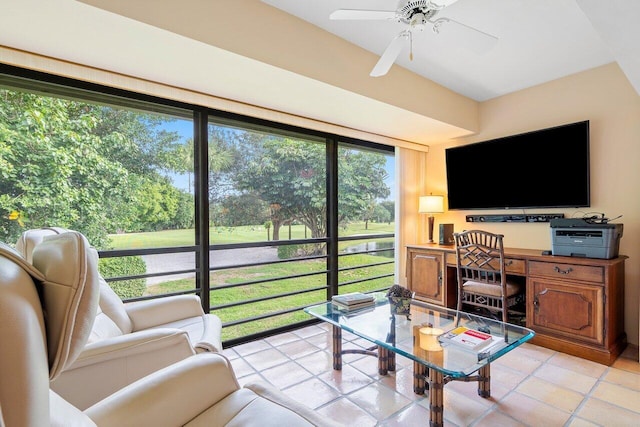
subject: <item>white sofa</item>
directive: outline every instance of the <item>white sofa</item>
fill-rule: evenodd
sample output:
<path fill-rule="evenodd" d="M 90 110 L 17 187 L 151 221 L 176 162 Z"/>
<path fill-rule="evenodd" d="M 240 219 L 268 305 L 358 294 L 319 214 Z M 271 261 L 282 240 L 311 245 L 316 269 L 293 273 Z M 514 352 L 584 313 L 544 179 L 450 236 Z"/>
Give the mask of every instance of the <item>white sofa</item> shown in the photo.
<path fill-rule="evenodd" d="M 221 337 L 221 321 L 217 316 L 204 313 L 198 295 L 183 295 L 130 303 L 124 303 L 98 273 L 99 287 L 99 303 L 95 320 L 86 346 L 76 359 L 52 384 L 52 389 L 80 409 L 84 409 L 117 390 L 146 375 L 199 352 L 217 352 L 222 350 Z M 69 232 L 62 228 L 53 227 L 29 230 L 23 233 L 16 244 L 16 249 L 31 263 L 33 251 L 47 238 Z M 87 391 L 78 388 L 77 384 L 90 381 L 96 385 Z"/>
<path fill-rule="evenodd" d="M 266 384 L 239 386 L 229 361 L 219 353 L 195 354 L 146 376 L 111 394 L 85 410 L 81 410 L 50 389 L 50 380 L 54 382 L 84 351 L 92 329 L 99 303 L 100 279 L 97 270 L 97 254 L 80 233 L 68 232 L 48 237 L 33 250 L 33 266 L 16 251 L 0 242 L 0 379 L 0 425 L 4 427 L 90 426 L 247 426 L 328 426 L 337 425 Z M 77 382 L 74 387 L 88 392 L 99 384 L 95 381 Z"/>

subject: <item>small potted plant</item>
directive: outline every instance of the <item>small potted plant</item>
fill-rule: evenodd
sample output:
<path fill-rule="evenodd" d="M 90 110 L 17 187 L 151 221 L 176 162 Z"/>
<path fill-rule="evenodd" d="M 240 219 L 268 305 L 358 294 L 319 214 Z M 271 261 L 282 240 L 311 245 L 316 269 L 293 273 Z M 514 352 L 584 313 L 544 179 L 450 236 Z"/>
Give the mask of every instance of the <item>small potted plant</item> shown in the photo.
<path fill-rule="evenodd" d="M 390 309 L 392 314 L 402 315 L 406 315 L 408 320 L 410 317 L 410 306 L 414 293 L 406 288 L 396 284 L 391 287 L 388 291 L 386 295 L 389 299 Z"/>

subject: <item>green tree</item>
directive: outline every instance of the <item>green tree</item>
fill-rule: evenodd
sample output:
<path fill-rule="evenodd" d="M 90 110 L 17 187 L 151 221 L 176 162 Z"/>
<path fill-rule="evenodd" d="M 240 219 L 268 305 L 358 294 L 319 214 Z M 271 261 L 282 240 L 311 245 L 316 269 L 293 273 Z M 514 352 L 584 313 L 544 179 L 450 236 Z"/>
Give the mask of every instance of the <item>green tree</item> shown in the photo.
<path fill-rule="evenodd" d="M 376 205 L 373 212 L 372 218 L 375 222 L 382 223 L 388 223 L 392 222 L 390 220 L 391 216 L 388 210 L 381 204 L 376 204 Z"/>
<path fill-rule="evenodd" d="M 264 224 L 268 217 L 268 206 L 258 197 L 255 194 L 247 193 L 241 194 L 232 194 L 225 197 L 218 205 L 219 209 L 218 219 L 215 224 L 234 227 L 244 225 L 255 225 Z"/>
<path fill-rule="evenodd" d="M 281 139 L 265 136 L 260 142 L 252 141 L 244 141 L 242 152 L 246 155 L 234 175 L 238 189 L 258 194 L 261 199 L 269 205 L 270 219 L 273 227 L 272 240 L 279 240 L 279 228 L 288 220 L 296 218 L 310 228 L 313 237 L 320 237 L 326 235 L 326 186 L 325 147 L 321 144 L 289 139 Z"/>
<path fill-rule="evenodd" d="M 355 150 L 346 148 L 341 148 L 338 153 L 338 164 L 339 178 L 338 182 L 339 192 L 339 200 L 338 205 L 340 222 L 362 219 L 368 221 L 371 217 L 378 200 L 383 199 L 389 196 L 390 190 L 386 184 L 387 174 L 385 167 L 386 159 L 384 155 L 375 152 Z"/>
<path fill-rule="evenodd" d="M 50 225 L 55 225 L 82 230 L 95 245 L 103 244 L 107 229 L 112 219 L 102 206 L 102 202 L 110 193 L 119 194 L 123 192 L 128 173 L 122 166 L 107 159 L 100 150 L 100 140 L 95 134 L 96 119 L 91 113 L 92 107 L 83 108 L 78 104 L 64 100 L 17 92 L 2 90 L 0 94 L 0 141 L 3 169 L 0 179 L 0 208 L 3 212 L 3 224 L 6 212 L 19 211 L 25 226 L 29 228 Z M 22 230 L 4 226 L 3 230 L 10 240 L 16 239 Z"/>
<path fill-rule="evenodd" d="M 158 193 L 171 200 L 162 200 L 163 208 L 170 212 L 153 218 L 153 225 L 170 222 L 172 213 L 178 212 L 177 204 L 180 194 L 167 188 L 162 172 L 172 169 L 173 155 L 179 145 L 177 134 L 164 131 L 159 127 L 167 118 L 65 99 L 2 89 L 0 94 L 0 227 L 4 241 L 15 241 L 23 229 L 45 226 L 59 226 L 82 231 L 96 247 L 106 247 L 108 233 L 128 229 L 130 225 L 145 218 L 134 218 L 137 209 L 132 205 L 143 198 L 142 192 L 152 190 L 144 200 L 150 200 Z M 155 212 L 158 207 L 147 204 L 146 208 Z"/>
<path fill-rule="evenodd" d="M 312 238 L 326 236 L 326 149 L 324 144 L 288 138 L 279 138 L 264 135 L 259 143 L 254 140 L 246 141 L 242 148 L 243 160 L 236 169 L 235 179 L 238 189 L 255 193 L 271 207 L 271 221 L 273 225 L 273 240 L 279 240 L 279 227 L 288 221 L 297 220 L 310 229 Z M 339 189 L 339 219 L 344 220 L 360 218 L 369 205 L 377 199 L 387 197 L 390 192 L 384 181 L 386 177 L 385 164 L 385 157 L 377 153 L 342 148 L 338 151 Z"/>
<path fill-rule="evenodd" d="M 387 210 L 389 214 L 388 219 L 386 222 L 390 223 L 394 221 L 395 221 L 395 202 L 392 200 L 385 200 L 379 204 Z"/>
<path fill-rule="evenodd" d="M 211 203 L 217 203 L 223 200 L 227 196 L 234 193 L 232 176 L 236 173 L 235 168 L 238 159 L 241 155 L 237 148 L 236 141 L 238 137 L 238 132 L 222 127 L 214 125 L 209 125 L 208 150 L 208 159 L 209 169 L 208 173 L 209 195 L 209 199 Z"/>

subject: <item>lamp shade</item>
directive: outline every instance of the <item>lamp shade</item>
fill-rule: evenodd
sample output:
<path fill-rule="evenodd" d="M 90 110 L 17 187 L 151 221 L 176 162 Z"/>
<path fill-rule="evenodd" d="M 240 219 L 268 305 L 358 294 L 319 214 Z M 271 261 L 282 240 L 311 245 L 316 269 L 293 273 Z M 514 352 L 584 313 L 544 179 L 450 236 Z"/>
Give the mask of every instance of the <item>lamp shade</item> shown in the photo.
<path fill-rule="evenodd" d="M 430 351 L 441 351 L 442 348 L 438 340 L 438 336 L 445 332 L 442 329 L 430 327 L 424 327 L 419 329 L 419 345 L 423 350 Z"/>
<path fill-rule="evenodd" d="M 419 199 L 419 213 L 444 213 L 444 196 L 438 195 L 429 195 L 427 196 L 421 196 Z"/>

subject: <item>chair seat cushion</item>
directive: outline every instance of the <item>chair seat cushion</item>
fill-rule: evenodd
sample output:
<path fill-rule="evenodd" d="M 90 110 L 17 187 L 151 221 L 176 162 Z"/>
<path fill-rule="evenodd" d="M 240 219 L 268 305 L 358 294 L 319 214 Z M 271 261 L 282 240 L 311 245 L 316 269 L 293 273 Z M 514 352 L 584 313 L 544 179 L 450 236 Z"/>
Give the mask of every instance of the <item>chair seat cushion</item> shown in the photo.
<path fill-rule="evenodd" d="M 190 341 L 197 352 L 207 351 L 216 352 L 221 352 L 223 348 L 221 334 L 221 321 L 217 316 L 204 314 L 202 315 L 183 319 L 149 328 L 147 330 L 152 330 L 158 328 L 173 328 L 181 330 L 187 333 Z"/>
<path fill-rule="evenodd" d="M 112 319 L 102 312 L 100 306 L 98 306 L 98 310 L 90 336 L 88 340 L 88 344 L 90 344 L 98 341 L 124 335 L 120 329 L 115 323 Z"/>
<path fill-rule="evenodd" d="M 202 426 L 211 427 L 219 426 L 236 427 L 258 426 L 263 427 L 298 426 L 314 426 L 310 422 L 293 411 L 266 399 L 262 398 L 251 390 L 243 388 L 232 393 L 225 398 L 202 413 L 185 426 L 192 427 Z"/>
<path fill-rule="evenodd" d="M 490 284 L 474 281 L 468 281 L 463 284 L 464 291 L 470 293 L 486 295 L 494 297 L 501 297 L 501 289 L 500 285 L 496 285 Z M 507 281 L 507 298 L 517 294 L 521 293 L 522 286 L 518 283 L 511 282 Z"/>

